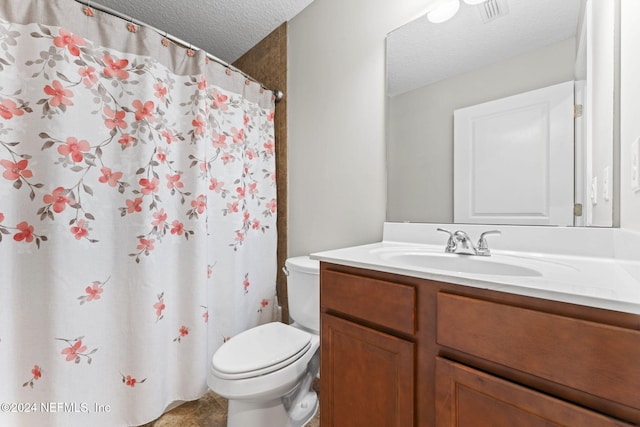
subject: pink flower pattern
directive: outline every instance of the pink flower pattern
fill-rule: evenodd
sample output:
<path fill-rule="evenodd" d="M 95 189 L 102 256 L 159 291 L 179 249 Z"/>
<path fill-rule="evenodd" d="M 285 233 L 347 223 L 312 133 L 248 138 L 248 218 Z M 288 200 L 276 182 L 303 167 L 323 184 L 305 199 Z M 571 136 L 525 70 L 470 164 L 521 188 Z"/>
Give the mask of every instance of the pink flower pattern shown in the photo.
<path fill-rule="evenodd" d="M 16 225 L 17 231 L 14 236 L 14 240 L 18 242 L 23 241 L 29 243 L 33 241 L 35 236 L 34 233 L 34 227 L 25 221 L 24 221 Z"/>
<path fill-rule="evenodd" d="M 228 107 L 227 102 L 229 98 L 228 97 L 228 96 L 221 93 L 216 90 L 214 90 L 212 98 L 212 107 L 215 109 L 219 109 L 222 111 L 227 111 Z"/>
<path fill-rule="evenodd" d="M 7 160 L 0 160 L 0 165 L 4 167 L 5 169 L 2 176 L 8 180 L 17 180 L 21 178 L 30 178 L 33 176 L 33 172 L 31 170 L 27 169 L 28 165 L 28 160 L 21 160 L 15 163 L 11 161 Z"/>
<path fill-rule="evenodd" d="M 86 289 L 87 295 L 88 293 L 87 301 L 97 300 L 101 298 L 100 294 L 103 292 L 102 288 L 100 287 L 95 283 L 91 287 L 87 287 Z"/>
<path fill-rule="evenodd" d="M 165 101 L 165 98 L 168 92 L 167 88 L 164 86 L 162 82 L 158 82 L 154 84 L 155 93 L 153 94 L 163 102 Z"/>
<path fill-rule="evenodd" d="M 43 202 L 50 205 L 55 213 L 61 213 L 65 209 L 67 204 L 71 204 L 73 202 L 65 195 L 69 192 L 62 187 L 58 187 L 53 190 L 52 194 L 45 195 L 43 198 Z"/>
<path fill-rule="evenodd" d="M 142 207 L 141 205 L 143 200 L 141 198 L 137 198 L 133 200 L 126 200 L 126 202 L 127 208 L 125 208 L 128 214 L 129 213 L 140 212 L 142 211 Z"/>
<path fill-rule="evenodd" d="M 96 348 L 87 353 L 88 348 L 83 342 L 84 337 L 79 337 L 75 339 L 71 339 L 57 338 L 55 339 L 66 342 L 67 346 L 59 353 L 64 356 L 67 362 L 73 361 L 75 364 L 79 364 L 83 358 L 87 361 L 88 365 L 92 363 L 92 355 L 99 350 Z"/>
<path fill-rule="evenodd" d="M 126 116 L 126 112 L 122 110 L 116 112 L 107 107 L 104 108 L 104 113 L 107 118 L 105 120 L 105 126 L 109 129 L 119 128 L 122 129 L 126 129 L 128 125 L 124 120 L 125 116 Z"/>
<path fill-rule="evenodd" d="M 63 84 L 58 80 L 54 80 L 51 85 L 45 85 L 44 92 L 51 97 L 48 104 L 52 107 L 69 106 L 75 105 L 69 98 L 73 97 L 74 95 L 72 91 L 64 88 Z"/>
<path fill-rule="evenodd" d="M 169 175 L 166 175 L 167 183 L 167 188 L 172 189 L 179 189 L 184 187 L 184 183 L 180 182 L 181 176 L 180 174 L 171 175 L 167 174 Z"/>
<path fill-rule="evenodd" d="M 129 72 L 124 69 L 128 66 L 129 62 L 127 59 L 114 59 L 110 54 L 105 54 L 102 58 L 102 60 L 105 65 L 103 72 L 104 75 L 111 78 L 117 78 L 121 80 L 126 80 L 129 76 Z"/>
<path fill-rule="evenodd" d="M 224 134 L 219 134 L 213 131 L 213 135 L 212 144 L 215 149 L 227 149 L 228 145 L 226 144 L 226 140 L 227 136 Z"/>
<path fill-rule="evenodd" d="M 159 187 L 159 179 L 154 177 L 150 180 L 146 178 L 144 178 L 140 179 L 139 183 L 141 187 L 141 190 L 142 194 L 147 195 L 157 192 L 159 190 L 158 185 Z"/>
<path fill-rule="evenodd" d="M 82 295 L 77 298 L 80 302 L 80 306 L 88 302 L 100 300 L 104 291 L 104 287 L 109 281 L 111 277 L 109 276 L 106 280 L 102 282 L 98 281 L 94 281 L 89 285 L 85 287 L 85 295 Z"/>
<path fill-rule="evenodd" d="M 210 180 L 210 184 L 209 189 L 217 193 L 220 193 L 224 188 L 224 182 L 219 181 L 215 178 L 211 178 Z"/>
<path fill-rule="evenodd" d="M 182 235 L 184 232 L 184 224 L 182 223 L 178 220 L 173 220 L 170 232 L 171 234 Z"/>
<path fill-rule="evenodd" d="M 237 129 L 234 127 L 232 127 L 231 130 L 233 143 L 236 144 L 244 142 L 245 135 L 244 134 L 244 129 Z"/>
<path fill-rule="evenodd" d="M 207 198 L 204 194 L 200 194 L 200 195 L 191 201 L 191 207 L 194 208 L 189 210 L 190 214 L 190 216 L 193 216 L 202 215 L 207 208 Z"/>
<path fill-rule="evenodd" d="M 203 117 L 199 114 L 192 122 L 193 128 L 194 126 L 194 131 L 195 135 L 201 135 L 205 133 L 205 130 L 206 124 Z"/>
<path fill-rule="evenodd" d="M 99 79 L 95 73 L 96 69 L 92 66 L 83 67 L 79 68 L 78 73 L 81 77 L 82 81 L 86 88 L 90 88 L 97 83 Z"/>
<path fill-rule="evenodd" d="M 141 100 L 136 100 L 131 104 L 135 109 L 135 119 L 138 121 L 145 120 L 149 122 L 155 122 L 155 117 L 153 116 L 154 106 L 153 101 L 148 101 L 143 104 Z"/>
<path fill-rule="evenodd" d="M 80 240 L 88 235 L 89 231 L 86 227 L 88 223 L 84 220 L 81 219 L 77 221 L 76 225 L 71 227 L 70 230 L 76 240 Z"/>
<path fill-rule="evenodd" d="M 59 31 L 59 36 L 55 37 L 53 42 L 56 47 L 62 48 L 66 48 L 70 54 L 76 57 L 80 55 L 80 51 L 79 47 L 85 46 L 85 42 L 83 38 L 77 35 L 71 33 L 65 29 L 61 28 Z"/>
<path fill-rule="evenodd" d="M 166 143 L 169 144 L 179 139 L 174 135 L 174 133 L 172 129 L 164 129 L 161 134 L 163 138 L 165 138 Z"/>
<path fill-rule="evenodd" d="M 163 319 L 164 315 L 163 313 L 166 307 L 164 300 L 164 293 L 160 293 L 157 297 L 157 302 L 152 306 L 155 310 L 156 316 L 156 322 L 162 319 Z"/>
<path fill-rule="evenodd" d="M 62 350 L 61 354 L 66 355 L 66 361 L 70 361 L 74 360 L 79 359 L 79 354 L 82 354 L 82 352 L 86 351 L 87 347 L 82 345 L 82 340 L 77 340 L 73 345 L 69 347 Z"/>
<path fill-rule="evenodd" d="M 248 274 L 246 274 L 243 281 L 243 286 L 244 292 L 245 294 L 249 292 L 249 288 L 251 284 L 250 283 L 248 276 Z"/>
<path fill-rule="evenodd" d="M 260 303 L 260 306 L 257 312 L 262 313 L 266 308 L 269 304 L 269 301 L 266 299 L 262 299 Z"/>
<path fill-rule="evenodd" d="M 133 146 L 132 145 L 134 142 L 135 144 L 136 138 L 128 134 L 123 134 L 119 140 L 118 141 L 122 148 L 123 149 Z"/>
<path fill-rule="evenodd" d="M 147 254 L 155 248 L 155 241 L 154 239 L 150 239 L 140 238 L 139 243 L 137 247 L 138 250 Z"/>
<path fill-rule="evenodd" d="M 75 137 L 68 137 L 65 144 L 61 144 L 58 148 L 59 153 L 64 156 L 68 156 L 75 162 L 81 162 L 85 159 L 83 153 L 88 152 L 91 148 L 87 140 L 82 140 L 78 141 Z"/>
<path fill-rule="evenodd" d="M 97 179 L 101 183 L 105 183 L 112 187 L 115 187 L 123 176 L 123 172 L 114 172 L 109 168 L 103 166 L 100 170 L 103 175 Z"/>
<path fill-rule="evenodd" d="M 187 327 L 183 325 L 179 328 L 179 329 L 177 337 L 172 340 L 175 342 L 176 342 L 180 343 L 185 337 L 189 335 L 190 329 Z"/>
<path fill-rule="evenodd" d="M 167 219 L 167 215 L 164 209 L 162 208 L 157 212 L 153 214 L 154 221 L 153 219 L 152 224 L 152 225 L 157 228 L 164 228 L 166 224 Z"/>
<path fill-rule="evenodd" d="M 143 380 L 138 380 L 134 377 L 130 375 L 125 375 L 121 374 L 122 378 L 122 383 L 126 386 L 133 388 L 138 384 L 140 384 L 144 383 L 147 379 L 148 378 L 141 379 Z"/>
<path fill-rule="evenodd" d="M 32 377 L 24 383 L 23 382 L 23 387 L 30 386 L 32 389 L 34 386 L 34 382 L 38 380 L 42 377 L 42 371 L 40 366 L 35 364 L 31 370 Z"/>
<path fill-rule="evenodd" d="M 6 120 L 9 120 L 13 118 L 13 116 L 22 116 L 25 112 L 19 109 L 16 103 L 9 99 L 3 99 L 0 103 L 0 117 Z"/>

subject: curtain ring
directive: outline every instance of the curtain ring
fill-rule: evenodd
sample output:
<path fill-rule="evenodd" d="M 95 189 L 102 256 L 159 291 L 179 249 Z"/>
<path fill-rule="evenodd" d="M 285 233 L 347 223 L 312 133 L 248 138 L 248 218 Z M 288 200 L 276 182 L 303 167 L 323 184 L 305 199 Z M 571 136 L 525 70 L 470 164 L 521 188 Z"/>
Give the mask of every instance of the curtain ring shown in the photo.
<path fill-rule="evenodd" d="M 91 6 L 91 0 L 88 0 L 86 7 L 83 8 L 83 12 L 86 16 L 91 17 L 94 15 L 94 12 Z"/>
<path fill-rule="evenodd" d="M 137 26 L 134 24 L 133 19 L 132 17 L 129 17 L 129 23 L 127 24 L 127 28 L 129 32 L 134 33 L 138 32 L 137 31 Z"/>

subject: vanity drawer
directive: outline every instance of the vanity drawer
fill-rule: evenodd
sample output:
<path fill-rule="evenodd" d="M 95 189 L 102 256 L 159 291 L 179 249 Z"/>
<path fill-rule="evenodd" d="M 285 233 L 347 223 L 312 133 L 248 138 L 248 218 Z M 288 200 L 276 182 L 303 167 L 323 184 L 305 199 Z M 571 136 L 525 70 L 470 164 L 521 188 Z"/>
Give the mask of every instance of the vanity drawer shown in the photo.
<path fill-rule="evenodd" d="M 437 340 L 438 344 L 560 384 L 634 408 L 640 408 L 640 331 L 628 329 L 502 304 L 440 292 L 437 297 Z"/>
<path fill-rule="evenodd" d="M 320 295 L 322 311 L 329 311 L 341 313 L 406 334 L 415 334 L 415 321 L 416 303 L 415 288 L 411 286 L 328 270 L 321 270 L 321 291 Z"/>
<path fill-rule="evenodd" d="M 624 427 L 632 427 L 632 425 L 604 415 L 502 379 L 464 365 L 437 357 L 435 370 L 436 404 L 436 427 L 465 426 L 485 427 L 504 426 L 537 426 Z"/>

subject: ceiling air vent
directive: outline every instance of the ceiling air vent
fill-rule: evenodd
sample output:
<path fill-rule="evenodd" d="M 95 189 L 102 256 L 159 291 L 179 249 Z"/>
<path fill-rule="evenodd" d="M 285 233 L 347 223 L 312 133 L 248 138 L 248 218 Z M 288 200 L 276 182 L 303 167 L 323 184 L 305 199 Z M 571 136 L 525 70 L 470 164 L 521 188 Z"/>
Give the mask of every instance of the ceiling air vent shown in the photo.
<path fill-rule="evenodd" d="M 488 0 L 478 5 L 478 9 L 481 15 L 483 23 L 488 23 L 508 14 L 509 11 L 508 8 L 507 0 Z"/>

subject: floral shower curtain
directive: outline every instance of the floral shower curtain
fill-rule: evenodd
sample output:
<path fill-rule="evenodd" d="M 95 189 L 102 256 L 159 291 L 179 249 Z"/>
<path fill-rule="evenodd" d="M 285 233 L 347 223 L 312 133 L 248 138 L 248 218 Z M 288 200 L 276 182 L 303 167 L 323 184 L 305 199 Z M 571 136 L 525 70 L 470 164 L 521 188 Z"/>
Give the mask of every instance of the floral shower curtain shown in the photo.
<path fill-rule="evenodd" d="M 206 390 L 206 375 L 213 352 L 228 338 L 245 329 L 271 320 L 276 270 L 274 103 L 272 94 L 236 72 L 207 59 L 204 53 L 181 48 L 154 32 L 67 0 L 3 0 L 0 9 L 0 426 L 105 426 L 138 425 L 158 417 L 173 401 L 198 399 Z"/>

